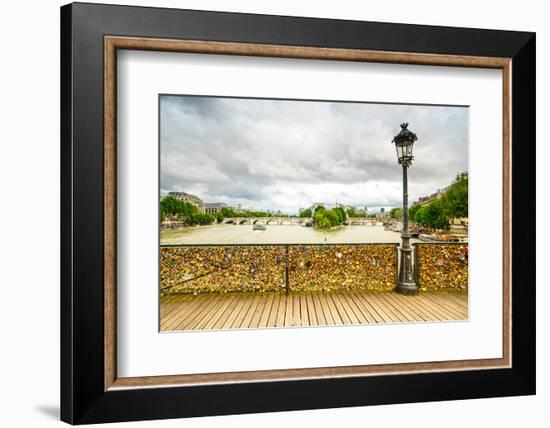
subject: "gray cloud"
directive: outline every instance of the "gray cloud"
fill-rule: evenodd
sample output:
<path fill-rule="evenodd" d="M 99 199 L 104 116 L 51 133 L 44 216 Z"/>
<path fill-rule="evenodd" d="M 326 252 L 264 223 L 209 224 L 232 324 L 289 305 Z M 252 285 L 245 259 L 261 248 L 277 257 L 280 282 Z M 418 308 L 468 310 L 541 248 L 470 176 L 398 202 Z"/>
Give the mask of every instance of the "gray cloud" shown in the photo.
<path fill-rule="evenodd" d="M 399 123 L 407 121 L 420 138 L 415 145 L 415 161 L 409 170 L 411 202 L 449 184 L 457 173 L 468 169 L 468 108 L 460 107 L 301 101 L 265 100 L 187 96 L 162 96 L 160 105 L 161 137 L 161 192 L 179 190 L 196 194 L 207 202 L 239 203 L 259 209 L 278 209 L 291 212 L 315 202 L 333 203 L 338 202 L 358 206 L 399 206 L 401 199 L 401 170 L 397 163 L 392 138 L 399 130 Z"/>

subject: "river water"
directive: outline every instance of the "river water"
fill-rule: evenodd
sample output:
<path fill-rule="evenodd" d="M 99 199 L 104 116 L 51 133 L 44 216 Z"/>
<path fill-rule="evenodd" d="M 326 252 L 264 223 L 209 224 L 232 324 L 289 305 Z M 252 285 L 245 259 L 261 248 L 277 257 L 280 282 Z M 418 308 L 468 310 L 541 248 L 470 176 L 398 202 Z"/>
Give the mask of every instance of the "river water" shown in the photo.
<path fill-rule="evenodd" d="M 384 230 L 384 226 L 342 226 L 329 231 L 321 231 L 313 228 L 296 225 L 268 225 L 266 231 L 254 231 L 251 225 L 238 225 L 227 224 L 223 225 L 217 225 L 190 227 L 177 230 L 161 231 L 161 244 L 250 244 L 311 244 L 364 243 L 401 243 L 400 233 Z"/>

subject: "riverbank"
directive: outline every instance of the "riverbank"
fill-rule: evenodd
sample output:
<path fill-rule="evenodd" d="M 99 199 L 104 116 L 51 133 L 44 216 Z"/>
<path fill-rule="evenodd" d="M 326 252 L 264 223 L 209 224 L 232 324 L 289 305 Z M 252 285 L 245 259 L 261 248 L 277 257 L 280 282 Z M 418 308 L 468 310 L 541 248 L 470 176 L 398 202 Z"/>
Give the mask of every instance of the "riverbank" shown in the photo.
<path fill-rule="evenodd" d="M 251 225 L 218 224 L 198 227 L 190 227 L 174 230 L 165 230 L 160 232 L 161 244 L 177 245 L 186 244 L 190 245 L 213 244 L 225 245 L 230 244 L 311 244 L 364 243 L 401 243 L 400 233 L 384 230 L 384 226 L 365 226 L 361 225 L 351 226 L 340 226 L 327 231 L 320 230 L 310 227 L 305 227 L 297 225 L 268 225 L 265 231 L 253 230 Z"/>

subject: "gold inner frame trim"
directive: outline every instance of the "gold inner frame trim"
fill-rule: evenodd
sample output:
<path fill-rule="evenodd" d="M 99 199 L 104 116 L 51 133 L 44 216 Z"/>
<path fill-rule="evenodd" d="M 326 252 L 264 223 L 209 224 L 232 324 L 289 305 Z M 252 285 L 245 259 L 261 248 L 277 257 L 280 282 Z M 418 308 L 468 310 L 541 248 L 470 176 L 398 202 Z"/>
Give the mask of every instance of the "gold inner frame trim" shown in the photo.
<path fill-rule="evenodd" d="M 511 367 L 511 271 L 511 186 L 512 182 L 511 155 L 511 58 L 447 55 L 330 48 L 242 43 L 108 36 L 104 36 L 104 270 L 104 390 L 231 383 L 295 380 L 302 379 L 352 377 L 414 373 L 506 368 Z M 116 127 L 117 49 L 270 57 L 386 63 L 486 68 L 501 69 L 503 85 L 503 298 L 503 321 L 502 325 L 503 341 L 502 358 L 411 363 L 272 370 L 121 378 L 117 377 L 116 356 L 116 203 L 117 174 L 116 165 Z"/>

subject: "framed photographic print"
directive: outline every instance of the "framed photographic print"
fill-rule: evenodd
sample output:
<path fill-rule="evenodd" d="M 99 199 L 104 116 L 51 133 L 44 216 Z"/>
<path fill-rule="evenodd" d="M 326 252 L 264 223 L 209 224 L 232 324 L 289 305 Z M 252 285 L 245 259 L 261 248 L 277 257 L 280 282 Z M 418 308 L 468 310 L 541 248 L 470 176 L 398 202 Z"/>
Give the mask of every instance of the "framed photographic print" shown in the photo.
<path fill-rule="evenodd" d="M 62 420 L 75 424 L 485 397 L 535 394 L 534 168 L 535 162 L 535 35 L 531 33 L 86 4 L 61 7 L 62 93 L 62 293 L 61 310 Z"/>

